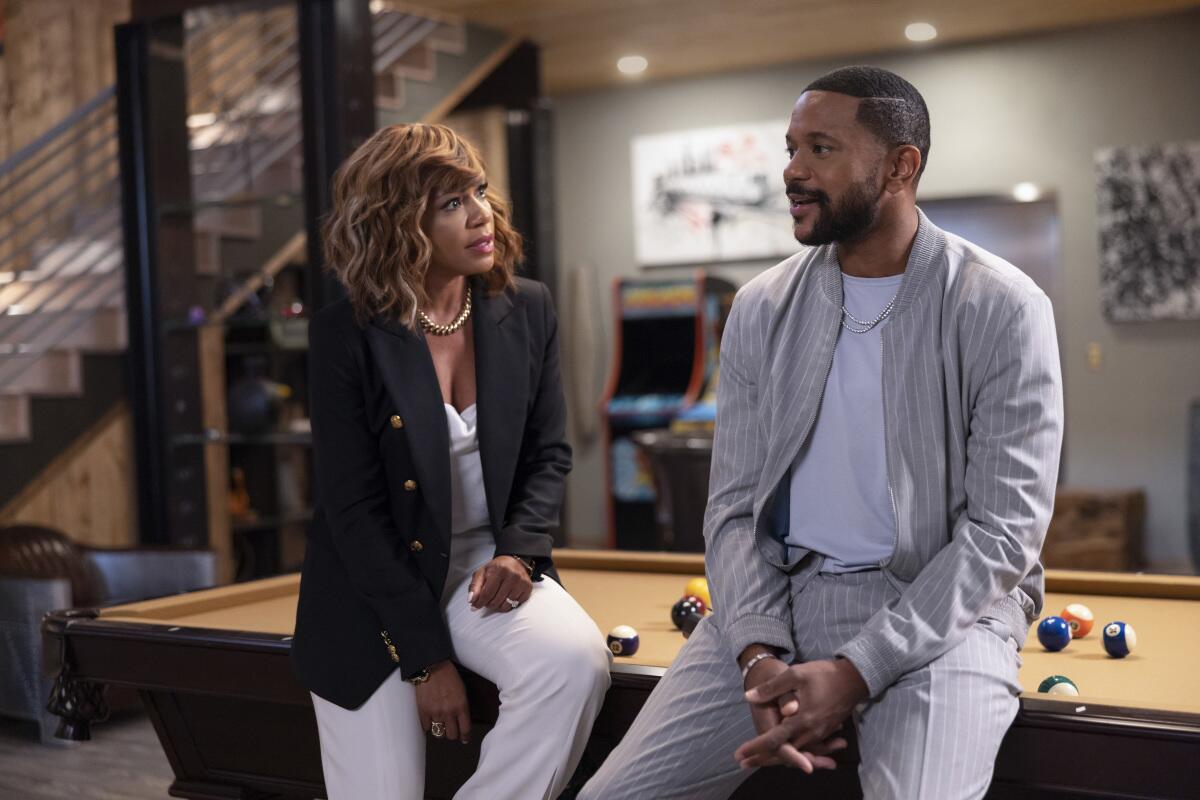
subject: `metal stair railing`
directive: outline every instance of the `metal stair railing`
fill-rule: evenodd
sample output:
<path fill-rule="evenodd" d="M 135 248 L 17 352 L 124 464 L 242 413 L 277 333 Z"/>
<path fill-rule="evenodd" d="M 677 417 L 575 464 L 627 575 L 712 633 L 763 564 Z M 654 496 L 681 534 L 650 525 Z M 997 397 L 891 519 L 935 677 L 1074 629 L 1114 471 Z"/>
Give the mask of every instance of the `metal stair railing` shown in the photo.
<path fill-rule="evenodd" d="M 398 60 L 439 28 L 440 23 L 436 21 L 395 12 L 385 12 L 375 19 L 380 20 L 374 27 L 374 67 L 377 74 L 391 68 Z M 389 16 L 400 17 L 399 21 L 390 28 L 379 29 L 385 24 L 381 20 Z"/>
<path fill-rule="evenodd" d="M 213 114 L 212 125 L 221 124 L 224 129 L 217 139 L 193 150 L 193 175 L 203 179 L 227 171 L 230 178 L 202 191 L 204 199 L 226 199 L 248 189 L 259 176 L 301 144 L 302 136 L 298 118 L 288 120 L 287 115 L 299 113 L 298 33 L 293 25 L 281 27 L 280 32 L 287 34 L 273 49 L 262 53 L 244 72 L 240 80 L 219 90 L 209 86 L 206 91 L 218 110 L 201 112 Z M 373 15 L 373 46 L 374 66 L 377 74 L 391 68 L 402 57 L 440 28 L 441 22 L 405 12 L 383 11 Z M 246 101 L 248 83 L 253 88 L 267 87 L 291 100 L 284 107 L 271 112 L 262 113 Z M 233 24 L 218 14 L 209 14 L 209 26 Z M 262 40 L 250 38 L 242 49 L 256 51 Z M 198 74 L 212 69 L 211 63 L 195 67 Z M 219 83 L 210 75 L 210 84 Z"/>
<path fill-rule="evenodd" d="M 120 197 L 114 87 L 108 87 L 74 110 L 71 114 L 0 164 L 0 279 L 0 294 L 5 304 L 0 310 L 0 394 L 38 361 L 34 358 L 52 350 L 100 310 L 109 307 L 123 293 L 123 280 L 120 217 L 114 201 Z M 35 295 L 37 299 L 28 305 L 22 302 Z"/>
<path fill-rule="evenodd" d="M 37 269 L 23 271 L 33 273 L 33 279 L 16 279 L 0 286 L 13 284 L 20 280 L 22 292 L 7 292 L 7 306 L 0 310 L 0 339 L 7 338 L 26 322 L 29 314 L 38 309 L 36 305 L 27 311 L 21 301 L 33 294 L 48 280 L 62 277 L 69 278 L 87 274 L 95 269 L 94 262 L 86 262 L 73 271 L 69 267 L 78 264 L 78 256 L 85 256 L 88 245 L 91 241 L 112 241 L 116 247 L 120 247 L 120 213 L 113 209 L 106 213 L 102 212 L 92 219 L 71 237 L 74 241 L 64 248 L 64 256 L 58 265 L 48 270 Z M 90 240 L 86 238 L 94 233 L 101 238 Z M 107 225 L 101 224 L 109 221 L 111 216 L 111 223 Z"/>
<path fill-rule="evenodd" d="M 279 25 L 281 18 L 270 18 L 266 12 L 259 20 L 276 24 L 264 35 L 246 38 L 240 47 L 258 55 L 253 61 L 241 68 L 241 74 L 230 83 L 222 85 L 221 75 L 211 75 L 203 99 L 214 106 L 212 112 L 198 100 L 193 100 L 203 113 L 212 113 L 212 125 L 221 125 L 219 136 L 202 147 L 196 147 L 197 136 L 193 136 L 192 172 L 199 182 L 207 182 L 212 175 L 228 174 L 226 179 L 198 192 L 205 200 L 224 200 L 251 187 L 255 179 L 300 142 L 299 109 L 298 32 L 294 23 Z M 264 87 L 276 98 L 285 97 L 283 107 L 269 110 L 254 102 L 254 92 L 261 93 Z M 227 28 L 237 24 L 239 17 L 209 15 L 209 26 L 222 25 Z M 197 71 L 209 68 L 197 58 Z M 266 51 L 261 50 L 265 42 L 275 42 Z M 264 26 L 250 26 L 259 32 Z M 278 145 L 279 138 L 286 140 L 283 146 Z"/>
<path fill-rule="evenodd" d="M 5 304 L 0 310 L 0 394 L 36 363 L 36 358 L 51 351 L 102 310 L 109 309 L 125 292 L 119 202 L 120 193 L 114 87 L 108 87 L 80 106 L 65 119 L 0 163 L 0 296 Z M 211 59 L 189 59 L 189 82 L 205 83 L 192 100 L 192 113 L 210 113 L 218 134 L 201 146 L 192 146 L 192 173 L 197 182 L 216 181 L 197 200 L 231 200 L 254 185 L 255 180 L 301 146 L 298 31 L 277 9 L 254 12 L 258 18 L 209 12 L 195 15 L 189 34 L 195 55 L 209 51 Z M 386 10 L 374 14 L 372 55 L 377 74 L 387 70 L 439 28 L 440 22 L 410 13 Z M 209 125 L 199 125 L 192 132 L 195 142 Z M 268 99 L 256 98 L 266 87 Z"/>
<path fill-rule="evenodd" d="M 188 69 L 187 77 L 189 87 L 197 87 L 203 78 L 209 78 L 233 71 L 234 65 L 243 63 L 246 56 L 252 56 L 258 44 L 255 38 L 246 34 L 262 24 L 265 18 L 260 15 L 233 15 L 212 9 L 212 13 L 200 14 L 190 26 L 186 35 L 185 53 Z M 203 91 L 192 89 L 195 93 L 189 98 L 190 102 L 202 106 L 206 99 Z"/>

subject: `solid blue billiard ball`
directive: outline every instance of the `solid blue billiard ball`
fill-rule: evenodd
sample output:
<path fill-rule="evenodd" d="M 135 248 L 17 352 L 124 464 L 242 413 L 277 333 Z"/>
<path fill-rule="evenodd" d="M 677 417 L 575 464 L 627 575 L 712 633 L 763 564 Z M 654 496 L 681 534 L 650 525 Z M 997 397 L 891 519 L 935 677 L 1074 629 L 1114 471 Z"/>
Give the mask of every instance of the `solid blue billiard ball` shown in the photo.
<path fill-rule="evenodd" d="M 1068 645 L 1072 638 L 1070 625 L 1062 618 L 1058 616 L 1048 616 L 1038 625 L 1037 634 L 1039 641 L 1048 651 L 1060 651 Z"/>
<path fill-rule="evenodd" d="M 618 625 L 610 631 L 607 637 L 608 646 L 613 655 L 620 656 L 633 656 L 638 650 L 640 643 L 639 635 L 632 626 L 624 625 Z"/>
<path fill-rule="evenodd" d="M 1124 658 L 1136 647 L 1137 641 L 1136 633 L 1132 626 L 1124 622 L 1118 621 L 1112 621 L 1105 626 L 1103 632 L 1103 642 L 1105 650 L 1112 658 Z"/>

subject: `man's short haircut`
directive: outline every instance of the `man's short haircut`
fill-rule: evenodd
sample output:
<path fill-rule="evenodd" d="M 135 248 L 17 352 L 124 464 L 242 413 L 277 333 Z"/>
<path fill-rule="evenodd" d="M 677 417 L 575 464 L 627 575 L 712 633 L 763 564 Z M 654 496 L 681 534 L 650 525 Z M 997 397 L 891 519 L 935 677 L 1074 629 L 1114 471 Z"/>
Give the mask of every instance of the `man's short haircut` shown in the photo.
<path fill-rule="evenodd" d="M 921 163 L 914 180 L 914 185 L 918 182 L 927 162 L 930 145 L 930 125 L 928 109 L 922 96 L 914 86 L 903 78 L 887 70 L 869 66 L 850 66 L 833 71 L 811 82 L 803 91 L 823 91 L 839 93 L 861 99 L 856 119 L 889 148 L 901 145 L 913 145 L 921 152 Z"/>

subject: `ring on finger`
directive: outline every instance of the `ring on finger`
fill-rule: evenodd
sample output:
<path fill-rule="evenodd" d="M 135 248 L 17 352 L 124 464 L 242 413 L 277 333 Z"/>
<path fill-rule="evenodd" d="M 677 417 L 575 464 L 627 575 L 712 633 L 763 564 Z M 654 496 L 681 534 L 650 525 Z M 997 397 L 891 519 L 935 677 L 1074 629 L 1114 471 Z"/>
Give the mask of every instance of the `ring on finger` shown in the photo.
<path fill-rule="evenodd" d="M 432 722 L 430 732 L 433 737 L 438 738 L 444 737 L 446 733 L 446 727 L 444 723 L 435 721 L 436 722 Z"/>
<path fill-rule="evenodd" d="M 508 604 L 511 609 L 516 609 L 520 605 L 520 601 L 510 598 L 506 598 L 505 602 Z"/>

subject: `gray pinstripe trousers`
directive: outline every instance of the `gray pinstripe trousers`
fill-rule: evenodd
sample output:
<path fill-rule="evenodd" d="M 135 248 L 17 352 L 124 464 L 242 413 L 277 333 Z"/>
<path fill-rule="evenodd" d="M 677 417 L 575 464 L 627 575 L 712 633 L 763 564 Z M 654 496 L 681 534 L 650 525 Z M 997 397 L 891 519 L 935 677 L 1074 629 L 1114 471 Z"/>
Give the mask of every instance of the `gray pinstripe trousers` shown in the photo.
<path fill-rule="evenodd" d="M 1016 638 L 1004 623 L 985 617 L 978 622 L 960 644 L 924 667 L 907 674 L 854 714 L 861 757 L 859 775 L 865 799 L 955 800 L 983 797 L 989 785 L 998 748 L 1017 711 L 1019 657 Z M 751 773 L 741 770 L 732 756 L 738 746 L 756 735 L 743 695 L 741 675 L 721 631 L 711 617 L 698 626 L 624 738 L 580 794 L 578 800 L 716 800 L 727 797 Z M 802 569 L 792 578 L 793 635 L 800 660 L 830 659 L 840 645 L 854 636 L 874 612 L 898 596 L 902 587 L 882 571 L 834 575 Z"/>

